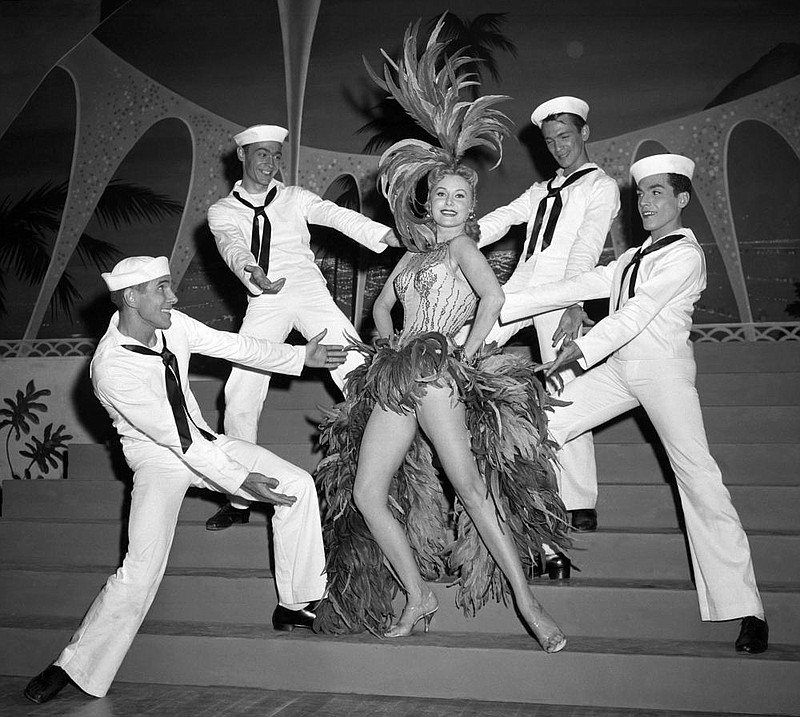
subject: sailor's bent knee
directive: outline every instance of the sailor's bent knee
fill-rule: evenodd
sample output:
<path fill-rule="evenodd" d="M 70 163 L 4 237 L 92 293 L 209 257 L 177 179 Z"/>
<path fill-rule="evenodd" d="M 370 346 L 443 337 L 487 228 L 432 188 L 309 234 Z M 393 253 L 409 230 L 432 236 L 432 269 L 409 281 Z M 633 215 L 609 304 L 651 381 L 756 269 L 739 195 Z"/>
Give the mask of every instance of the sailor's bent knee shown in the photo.
<path fill-rule="evenodd" d="M 316 489 L 313 478 L 307 471 L 298 468 L 296 473 L 292 477 L 291 483 L 287 487 L 287 492 L 292 495 L 296 496 L 300 500 L 307 498 L 311 495 L 316 501 Z"/>

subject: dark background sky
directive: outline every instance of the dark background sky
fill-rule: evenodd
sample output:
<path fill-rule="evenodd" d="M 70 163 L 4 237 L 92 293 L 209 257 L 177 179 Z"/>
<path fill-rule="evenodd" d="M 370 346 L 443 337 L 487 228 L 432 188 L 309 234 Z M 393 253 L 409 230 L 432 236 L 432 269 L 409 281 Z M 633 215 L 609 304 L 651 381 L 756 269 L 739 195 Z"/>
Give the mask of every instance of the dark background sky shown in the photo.
<path fill-rule="evenodd" d="M 485 84 L 484 91 L 509 93 L 516 101 L 509 107 L 514 119 L 524 123 L 536 101 L 558 94 L 579 94 L 593 106 L 592 125 L 598 139 L 699 111 L 730 81 L 780 42 L 796 42 L 800 36 L 800 3 L 784 0 L 671 0 L 659 4 L 637 0 L 514 0 L 453 0 L 438 6 L 430 0 L 322 0 L 314 42 L 306 105 L 303 142 L 346 151 L 359 151 L 364 143 L 353 134 L 362 123 L 344 97 L 357 89 L 364 75 L 361 54 L 377 65 L 380 47 L 393 51 L 399 46 L 405 26 L 418 17 L 431 18 L 446 8 L 464 18 L 489 11 L 508 13 L 504 31 L 519 51 L 516 59 L 502 52 L 498 56 L 502 80 Z M 231 3 L 214 0 L 131 0 L 106 21 L 96 35 L 118 54 L 177 92 L 238 123 L 250 124 L 275 111 L 284 112 L 283 97 L 274 97 L 274 86 L 282 84 L 283 72 L 277 5 L 269 0 L 241 0 Z"/>
<path fill-rule="evenodd" d="M 502 80 L 484 82 L 483 93 L 504 93 L 513 97 L 505 109 L 521 130 L 528 124 L 530 112 L 538 102 L 560 94 L 575 94 L 587 100 L 591 107 L 590 124 L 594 139 L 606 138 L 700 111 L 731 81 L 779 43 L 800 40 L 800 2 L 783 0 L 672 0 L 656 3 L 639 0 L 492 0 L 454 0 L 438 6 L 429 0 L 322 0 L 314 41 L 305 104 L 302 144 L 348 152 L 362 152 L 367 137 L 357 133 L 366 120 L 352 104 L 371 89 L 362 65 L 362 54 L 376 67 L 380 62 L 380 47 L 395 54 L 407 24 L 420 17 L 429 19 L 446 9 L 468 19 L 486 11 L 508 13 L 504 31 L 517 48 L 517 58 L 502 52 L 497 55 Z M 283 71 L 277 4 L 266 0 L 243 0 L 233 3 L 205 0 L 130 0 L 95 34 L 117 53 L 170 88 L 225 117 L 244 125 L 284 118 Z M 528 185 L 531 169 L 528 154 L 511 143 L 503 167 L 503 187 L 481 195 L 487 209 L 501 203 L 505 196 Z"/>
<path fill-rule="evenodd" d="M 734 78 L 781 42 L 797 42 L 800 37 L 800 3 L 795 0 L 671 0 L 657 4 L 640 0 L 492 0 L 453 0 L 439 7 L 429 0 L 322 0 L 314 41 L 306 95 L 302 144 L 349 152 L 362 152 L 367 137 L 357 133 L 366 120 L 354 105 L 369 86 L 362 64 L 362 55 L 378 66 L 380 47 L 395 53 L 407 23 L 419 17 L 429 19 L 445 8 L 467 19 L 487 11 L 508 13 L 504 31 L 517 48 L 517 57 L 498 52 L 501 82 L 485 82 L 483 92 L 501 92 L 514 98 L 505 108 L 521 131 L 527 125 L 531 109 L 540 101 L 559 94 L 576 94 L 590 102 L 592 139 L 602 139 L 699 111 Z M 133 0 L 100 3 L 96 0 L 0 0 L 0 22 L 7 15 L 1 76 L 16 76 L 36 70 L 26 33 L 44 49 L 61 47 L 46 38 L 64 33 L 82 12 L 86 29 L 106 15 L 94 34 L 108 47 L 170 89 L 243 126 L 263 121 L 286 121 L 281 39 L 277 3 L 270 0 Z M 502 171 L 504 189 L 483 198 L 488 209 L 529 182 L 531 170 L 528 154 L 510 143 Z M 27 119 L 23 132 L 63 132 L 65 116 L 73 111 L 62 103 Z M 0 141 L 0 183 L 17 184 L 2 156 L 4 142 Z"/>

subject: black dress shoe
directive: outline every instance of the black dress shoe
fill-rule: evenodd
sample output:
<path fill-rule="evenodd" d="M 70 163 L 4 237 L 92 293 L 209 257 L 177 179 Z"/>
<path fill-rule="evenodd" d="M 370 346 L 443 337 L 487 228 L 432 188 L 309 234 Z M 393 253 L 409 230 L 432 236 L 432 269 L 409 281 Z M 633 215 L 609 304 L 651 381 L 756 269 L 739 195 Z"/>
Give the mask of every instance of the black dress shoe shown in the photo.
<path fill-rule="evenodd" d="M 279 604 L 278 604 L 273 612 L 272 619 L 273 628 L 278 631 L 292 632 L 295 628 L 313 629 L 313 624 L 316 616 L 314 612 L 310 610 L 310 604 L 304 608 L 297 610 L 291 610 Z"/>
<path fill-rule="evenodd" d="M 42 704 L 54 698 L 71 681 L 68 675 L 61 667 L 52 664 L 30 681 L 23 692 L 27 699 L 37 704 Z"/>
<path fill-rule="evenodd" d="M 545 570 L 551 580 L 565 580 L 570 578 L 571 574 L 571 562 L 569 558 L 561 552 L 556 554 L 547 556 Z"/>
<path fill-rule="evenodd" d="M 737 652 L 743 652 L 751 654 L 756 654 L 764 652 L 768 649 L 769 628 L 767 622 L 754 616 L 749 616 L 742 619 L 740 634 L 735 643 L 735 648 Z"/>
<path fill-rule="evenodd" d="M 565 580 L 570 578 L 571 574 L 571 562 L 569 558 L 562 553 L 554 553 L 556 554 L 547 555 L 544 570 L 542 567 L 541 560 L 538 556 L 534 563 L 533 568 L 533 578 L 540 578 L 545 572 L 551 580 Z"/>
<path fill-rule="evenodd" d="M 578 509 L 572 511 L 572 518 L 571 520 L 573 529 L 580 532 L 594 532 L 597 528 L 597 511 L 594 509 Z"/>
<path fill-rule="evenodd" d="M 212 516 L 206 522 L 206 530 L 216 531 L 226 529 L 235 524 L 245 524 L 249 522 L 250 508 L 241 509 L 235 508 L 229 503 L 224 505 Z"/>

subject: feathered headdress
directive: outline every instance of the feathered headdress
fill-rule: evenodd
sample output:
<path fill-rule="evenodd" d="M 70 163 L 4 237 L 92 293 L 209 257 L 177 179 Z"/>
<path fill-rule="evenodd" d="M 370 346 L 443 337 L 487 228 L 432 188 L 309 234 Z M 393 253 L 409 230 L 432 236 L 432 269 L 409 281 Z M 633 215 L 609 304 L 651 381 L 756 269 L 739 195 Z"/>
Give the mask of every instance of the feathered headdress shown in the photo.
<path fill-rule="evenodd" d="M 398 230 L 407 248 L 412 251 L 427 251 L 434 245 L 434 235 L 426 220 L 419 215 L 416 189 L 419 182 L 436 168 L 455 169 L 469 148 L 482 146 L 498 152 L 497 167 L 502 159 L 502 140 L 509 132 L 510 118 L 492 106 L 510 98 L 505 95 L 487 95 L 468 102 L 459 98 L 463 88 L 479 85 L 475 73 L 465 71 L 464 66 L 479 60 L 464 55 L 463 49 L 449 56 L 445 54 L 446 43 L 437 41 L 444 22 L 443 15 L 433 30 L 422 55 L 417 60 L 417 42 L 420 20 L 408 26 L 404 35 L 403 54 L 396 62 L 382 50 L 385 61 L 382 80 L 364 60 L 368 72 L 375 83 L 390 94 L 421 127 L 439 140 L 440 148 L 417 139 L 401 140 L 387 149 L 379 160 L 379 187 L 391 206 Z"/>

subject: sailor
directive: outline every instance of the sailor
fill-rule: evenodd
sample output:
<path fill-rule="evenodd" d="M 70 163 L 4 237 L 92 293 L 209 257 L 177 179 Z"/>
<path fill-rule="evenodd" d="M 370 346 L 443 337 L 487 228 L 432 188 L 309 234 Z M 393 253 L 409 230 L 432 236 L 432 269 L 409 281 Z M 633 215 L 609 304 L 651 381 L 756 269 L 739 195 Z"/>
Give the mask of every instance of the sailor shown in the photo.
<path fill-rule="evenodd" d="M 298 376 L 304 365 L 333 369 L 344 361 L 344 347 L 320 345 L 324 331 L 298 347 L 215 330 L 174 309 L 177 299 L 173 291 L 167 257 L 127 257 L 102 276 L 117 308 L 89 366 L 94 391 L 119 433 L 126 461 L 134 472 L 128 528 L 128 548 L 121 566 L 107 581 L 72 638 L 55 662 L 28 683 L 24 695 L 36 704 L 50 700 L 71 681 L 91 696 L 105 696 L 158 590 L 165 571 L 184 495 L 190 486 L 206 488 L 273 504 L 274 572 L 279 602 L 273 614 L 273 626 L 280 631 L 312 626 L 314 615 L 308 606 L 322 598 L 326 587 L 325 563 L 317 496 L 310 474 L 255 444 L 215 433 L 204 420 L 188 382 L 189 357 L 193 353 L 222 358 L 258 368 Z"/>
<path fill-rule="evenodd" d="M 508 292 L 571 277 L 592 269 L 597 265 L 611 225 L 620 208 L 619 190 L 616 182 L 596 164 L 590 161 L 586 145 L 590 132 L 587 122 L 589 105 L 578 97 L 562 96 L 548 100 L 534 109 L 530 119 L 541 131 L 548 149 L 559 166 L 555 176 L 548 181 L 535 183 L 514 201 L 491 212 L 479 220 L 481 235 L 479 246 L 486 246 L 500 239 L 512 225 L 526 223 L 526 236 L 519 262 L 503 289 Z M 559 454 L 559 488 L 566 505 L 572 506 L 572 524 L 576 530 L 591 531 L 596 529 L 596 469 L 592 434 L 588 431 L 564 447 Z M 520 330 L 533 324 L 536 331 L 542 361 L 554 360 L 556 353 L 553 337 L 563 313 L 562 309 L 496 327 L 486 339 L 503 345 Z M 573 365 L 562 370 L 561 377 L 565 383 L 582 370 Z"/>
<path fill-rule="evenodd" d="M 545 365 L 547 376 L 557 376 L 560 368 L 577 362 L 587 372 L 566 385 L 560 397 L 568 404 L 555 408 L 549 423 L 550 434 L 560 446 L 639 404 L 645 409 L 664 447 L 674 474 L 683 510 L 701 616 L 706 622 L 743 618 L 735 650 L 750 653 L 764 652 L 768 646 L 768 627 L 753 570 L 749 544 L 718 467 L 710 453 L 695 383 L 696 369 L 690 337 L 693 310 L 706 284 L 705 256 L 692 231 L 682 225 L 682 212 L 691 199 L 694 161 L 678 154 L 661 154 L 638 160 L 630 170 L 637 187 L 638 210 L 648 237 L 641 247 L 629 249 L 617 261 L 563 281 L 508 294 L 500 320 L 512 320 L 567 306 L 582 299 L 610 297 L 609 314 L 584 336 L 565 341 L 556 359 Z M 573 331 L 568 327 L 558 330 L 569 338 Z"/>
<path fill-rule="evenodd" d="M 222 258 L 248 292 L 248 307 L 239 333 L 282 343 L 294 328 L 307 339 L 327 328 L 330 341 L 346 346 L 357 333 L 353 325 L 338 307 L 327 289 L 324 277 L 315 263 L 310 244 L 309 223 L 331 227 L 377 253 L 400 244 L 390 228 L 369 219 L 358 212 L 338 206 L 299 186 L 287 186 L 275 178 L 281 168 L 283 145 L 289 131 L 277 125 L 255 125 L 233 136 L 243 173 L 229 194 L 212 205 L 208 211 L 208 222 Z M 227 435 L 256 443 L 259 420 L 270 383 L 270 372 L 234 365 L 225 387 L 224 429 Z M 231 496 L 230 501 L 206 522 L 208 530 L 219 530 L 249 521 L 249 502 L 240 496 Z M 334 382 L 341 390 L 346 375 L 364 360 L 359 352 L 350 351 L 344 363 L 331 371 Z"/>

